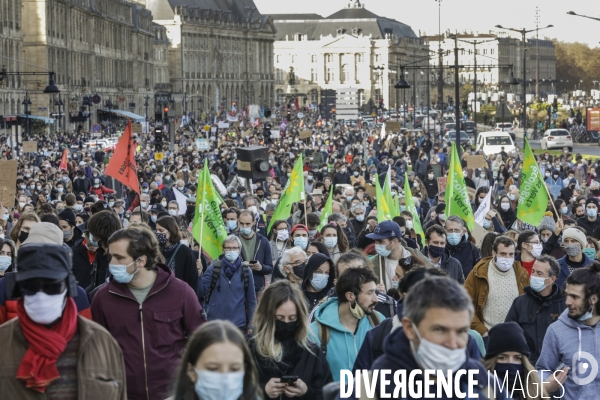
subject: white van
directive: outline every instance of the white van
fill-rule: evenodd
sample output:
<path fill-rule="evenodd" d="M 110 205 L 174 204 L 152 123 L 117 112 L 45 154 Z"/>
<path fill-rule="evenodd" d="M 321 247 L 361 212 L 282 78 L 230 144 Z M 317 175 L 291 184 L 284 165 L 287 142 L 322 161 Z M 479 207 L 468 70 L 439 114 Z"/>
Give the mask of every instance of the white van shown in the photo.
<path fill-rule="evenodd" d="M 483 132 L 478 134 L 476 149 L 482 149 L 485 155 L 496 154 L 500 153 L 502 151 L 501 149 L 503 146 L 505 152 L 510 152 L 516 149 L 513 141 L 509 133 L 500 131 L 493 131 L 491 132 Z"/>

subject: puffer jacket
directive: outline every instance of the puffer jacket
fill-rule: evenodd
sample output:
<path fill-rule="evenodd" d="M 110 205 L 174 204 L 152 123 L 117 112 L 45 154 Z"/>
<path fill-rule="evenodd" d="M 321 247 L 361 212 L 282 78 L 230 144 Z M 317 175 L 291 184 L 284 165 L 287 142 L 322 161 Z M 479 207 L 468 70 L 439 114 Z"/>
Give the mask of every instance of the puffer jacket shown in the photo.
<path fill-rule="evenodd" d="M 439 265 L 441 269 L 445 270 L 448 274 L 449 277 L 457 281 L 461 284 L 464 284 L 465 279 L 461 265 L 459 261 L 449 255 L 447 249 L 441 257 Z M 428 257 L 428 249 L 427 247 L 423 249 L 423 254 Z"/>
<path fill-rule="evenodd" d="M 471 324 L 471 328 L 477 331 L 482 335 L 488 330 L 484 324 L 483 313 L 489 292 L 488 271 L 490 263 L 494 257 L 487 257 L 482 259 L 473 269 L 466 279 L 464 286 L 473 301 L 475 309 L 475 313 Z M 517 288 L 520 295 L 524 293 L 524 288 L 529 285 L 529 275 L 525 269 L 521 266 L 520 262 L 515 261 L 513 265 L 515 272 Z"/>
<path fill-rule="evenodd" d="M 77 400 L 127 400 L 125 365 L 121 349 L 115 339 L 101 326 L 79 315 L 78 319 L 79 349 L 76 367 L 77 375 Z M 0 326 L 0 342 L 10 346 L 0 352 L 0 395 L 0 399 L 42 400 L 48 398 L 43 394 L 26 388 L 22 381 L 16 379 L 17 370 L 28 348 L 27 342 L 24 336 L 18 319 L 14 319 Z"/>
<path fill-rule="evenodd" d="M 452 257 L 458 260 L 461 265 L 463 270 L 463 274 L 465 278 L 467 277 L 473 268 L 481 259 L 481 251 L 477 246 L 470 242 L 463 236 L 460 242 L 455 246 L 453 246 L 448 243 L 447 242 L 446 247 Z"/>
<path fill-rule="evenodd" d="M 529 287 L 525 287 L 525 293 L 514 300 L 506 318 L 506 322 L 514 321 L 519 324 L 524 331 L 530 353 L 529 359 L 534 366 L 538 359 L 548 327 L 557 320 L 566 307 L 564 294 L 556 284 L 554 284 L 552 293 L 548 297 L 543 298 L 536 292 Z"/>

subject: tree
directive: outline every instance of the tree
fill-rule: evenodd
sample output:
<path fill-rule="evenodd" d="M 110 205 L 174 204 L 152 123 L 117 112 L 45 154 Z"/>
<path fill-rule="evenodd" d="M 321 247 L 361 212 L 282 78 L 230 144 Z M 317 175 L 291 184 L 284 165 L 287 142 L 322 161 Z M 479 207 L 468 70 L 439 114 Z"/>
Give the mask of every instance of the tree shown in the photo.
<path fill-rule="evenodd" d="M 600 48 L 590 49 L 589 45 L 576 42 L 570 43 L 554 40 L 556 52 L 556 79 L 558 80 L 557 87 L 558 91 L 571 91 L 577 89 L 581 80 L 582 88 L 589 92 L 593 87 L 593 81 L 597 76 L 597 71 L 600 70 Z"/>

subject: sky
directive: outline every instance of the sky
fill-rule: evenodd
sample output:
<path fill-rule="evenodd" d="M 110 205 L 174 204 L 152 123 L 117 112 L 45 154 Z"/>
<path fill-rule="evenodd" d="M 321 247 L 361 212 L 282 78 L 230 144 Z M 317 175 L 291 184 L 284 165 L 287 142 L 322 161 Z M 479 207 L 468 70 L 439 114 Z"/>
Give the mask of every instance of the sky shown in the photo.
<path fill-rule="evenodd" d="M 550 0 L 543 1 L 521 0 L 441 0 L 441 31 L 451 30 L 487 33 L 497 25 L 519 29 L 534 29 L 536 22 L 536 6 L 539 6 L 539 26 L 555 25 L 553 27 L 539 32 L 540 36 L 567 42 L 581 42 L 593 47 L 599 47 L 600 35 L 600 21 L 574 16 L 567 15 L 567 10 L 579 14 L 600 18 L 600 0 L 572 0 L 568 1 Z M 395 19 L 410 26 L 417 35 L 438 34 L 438 2 L 434 0 L 419 0 L 415 1 L 397 0 L 362 0 L 361 3 L 369 10 L 380 16 Z M 298 13 L 316 13 L 324 17 L 328 16 L 345 7 L 354 0 L 309 0 L 293 1 L 271 0 L 253 0 L 261 14 Z"/>

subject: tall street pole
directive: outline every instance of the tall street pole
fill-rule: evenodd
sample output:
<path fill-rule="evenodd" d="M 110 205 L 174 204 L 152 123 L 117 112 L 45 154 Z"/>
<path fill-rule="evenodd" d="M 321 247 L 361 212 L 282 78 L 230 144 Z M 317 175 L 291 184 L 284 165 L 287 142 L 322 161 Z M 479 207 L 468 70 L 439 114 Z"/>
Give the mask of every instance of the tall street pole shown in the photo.
<path fill-rule="evenodd" d="M 444 98 L 443 89 L 444 85 L 443 66 L 443 54 L 441 46 L 442 37 L 441 32 L 441 4 L 442 0 L 436 0 L 438 3 L 438 65 L 439 69 L 438 74 L 437 88 L 438 96 L 438 108 L 443 115 L 443 96 Z"/>
<path fill-rule="evenodd" d="M 455 56 L 455 63 L 454 67 L 455 77 L 455 118 L 456 122 L 455 135 L 455 142 L 459 158 L 461 157 L 462 153 L 461 143 L 460 138 L 460 112 L 459 101 L 460 103 L 459 94 L 459 56 L 458 39 L 458 35 L 459 34 L 455 33 L 454 38 L 455 46 L 454 50 Z"/>

